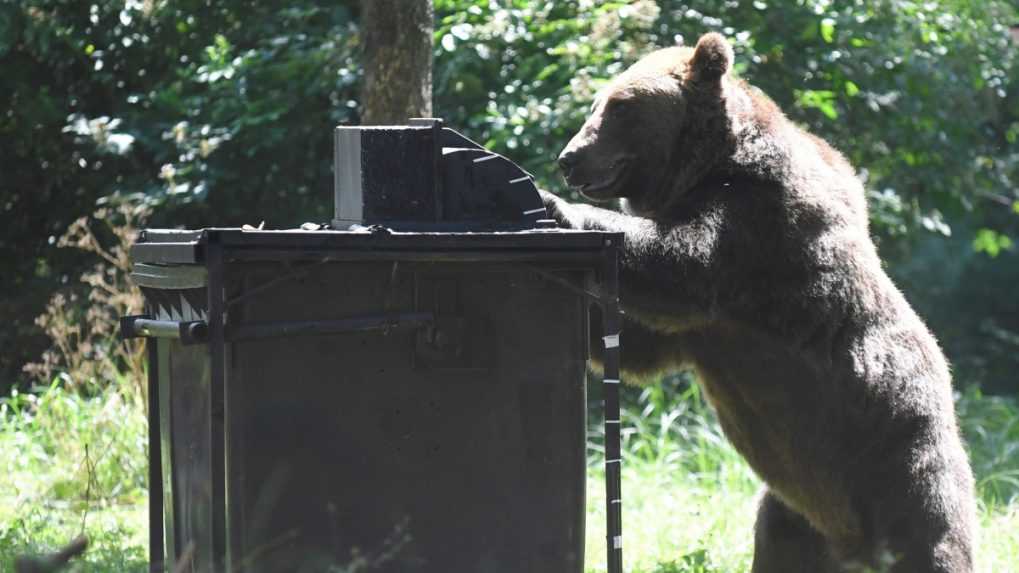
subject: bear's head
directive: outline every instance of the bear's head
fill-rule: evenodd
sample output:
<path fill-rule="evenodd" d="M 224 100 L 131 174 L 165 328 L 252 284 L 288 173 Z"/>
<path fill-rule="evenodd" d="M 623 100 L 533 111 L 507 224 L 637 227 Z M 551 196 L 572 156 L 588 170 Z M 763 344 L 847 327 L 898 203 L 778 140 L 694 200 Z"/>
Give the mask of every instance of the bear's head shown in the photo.
<path fill-rule="evenodd" d="M 658 50 L 644 57 L 615 79 L 595 97 L 589 118 L 560 154 L 558 161 L 568 184 L 589 198 L 597 200 L 625 198 L 631 211 L 649 216 L 672 206 L 727 154 L 732 152 L 734 138 L 726 110 L 727 76 L 733 61 L 733 50 L 727 41 L 718 33 L 708 33 L 700 38 L 695 48 L 677 47 Z"/>

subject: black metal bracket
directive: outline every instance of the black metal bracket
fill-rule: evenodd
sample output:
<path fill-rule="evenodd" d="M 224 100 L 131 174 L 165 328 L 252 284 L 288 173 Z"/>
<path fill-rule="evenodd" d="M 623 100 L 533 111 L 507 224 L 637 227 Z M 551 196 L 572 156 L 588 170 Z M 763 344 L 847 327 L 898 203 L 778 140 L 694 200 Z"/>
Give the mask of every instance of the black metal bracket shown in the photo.
<path fill-rule="evenodd" d="M 226 326 L 226 339 L 230 341 L 305 335 L 319 335 L 378 330 L 386 331 L 403 328 L 415 328 L 430 325 L 435 321 L 431 312 L 397 312 L 330 320 L 294 321 L 283 321 L 230 325 Z"/>
<path fill-rule="evenodd" d="M 179 339 L 182 344 L 196 344 L 206 342 L 208 329 L 205 321 L 179 321 L 157 320 L 148 315 L 133 315 L 120 318 L 120 338 L 127 339 L 147 337 Z"/>

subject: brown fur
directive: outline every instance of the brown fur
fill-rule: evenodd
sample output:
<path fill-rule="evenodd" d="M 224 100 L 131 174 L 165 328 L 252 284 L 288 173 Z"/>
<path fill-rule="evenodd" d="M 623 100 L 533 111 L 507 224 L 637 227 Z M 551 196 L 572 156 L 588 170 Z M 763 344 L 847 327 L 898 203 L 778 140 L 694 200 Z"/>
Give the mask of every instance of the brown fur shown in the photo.
<path fill-rule="evenodd" d="M 877 566 L 885 555 L 895 558 L 894 572 L 966 573 L 972 571 L 974 518 L 973 480 L 955 421 L 949 371 L 938 344 L 884 272 L 868 232 L 863 187 L 848 162 L 828 144 L 794 126 L 768 97 L 728 74 L 733 52 L 719 35 L 708 34 L 695 49 L 672 48 L 652 53 L 616 79 L 597 100 L 590 118 L 559 158 L 569 183 L 594 199 L 622 198 L 625 213 L 566 202 L 545 193 L 546 204 L 563 226 L 625 232 L 626 241 L 621 263 L 621 301 L 627 317 L 622 335 L 624 373 L 647 374 L 692 366 L 717 413 L 725 433 L 767 485 L 756 526 L 754 573 L 845 572 L 859 565 Z"/>

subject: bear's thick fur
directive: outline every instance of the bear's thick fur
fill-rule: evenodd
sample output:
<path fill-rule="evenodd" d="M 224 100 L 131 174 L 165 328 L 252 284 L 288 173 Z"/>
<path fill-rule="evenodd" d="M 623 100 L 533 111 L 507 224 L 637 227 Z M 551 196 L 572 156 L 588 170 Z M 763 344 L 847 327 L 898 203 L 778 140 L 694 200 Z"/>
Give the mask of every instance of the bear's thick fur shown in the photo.
<path fill-rule="evenodd" d="M 626 241 L 621 261 L 621 303 L 627 318 L 622 334 L 624 372 L 641 376 L 670 369 L 692 367 L 716 411 L 725 433 L 767 485 L 756 522 L 754 573 L 839 572 L 895 560 L 893 572 L 972 572 L 975 515 L 972 473 L 956 425 L 948 366 L 934 338 L 885 273 L 869 234 L 863 187 L 848 162 L 829 145 L 792 124 L 769 98 L 729 73 L 734 53 L 721 35 L 706 34 L 695 48 L 667 48 L 651 53 L 618 77 L 597 97 L 590 117 L 559 158 L 568 183 L 592 199 L 622 198 L 623 213 L 564 201 L 545 192 L 546 205 L 563 227 L 625 232 Z"/>

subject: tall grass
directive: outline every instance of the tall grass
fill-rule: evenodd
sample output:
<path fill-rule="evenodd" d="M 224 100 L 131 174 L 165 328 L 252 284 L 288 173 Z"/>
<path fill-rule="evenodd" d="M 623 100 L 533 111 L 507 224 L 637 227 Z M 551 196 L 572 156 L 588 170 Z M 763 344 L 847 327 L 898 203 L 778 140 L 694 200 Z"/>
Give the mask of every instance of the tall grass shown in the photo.
<path fill-rule="evenodd" d="M 133 385 L 124 379 L 91 396 L 67 389 L 59 378 L 49 386 L 30 393 L 14 392 L 0 402 L 0 571 L 12 571 L 15 554 L 38 552 L 60 546 L 79 534 L 87 534 L 91 541 L 85 571 L 145 571 L 147 558 L 142 549 L 147 532 L 143 528 L 146 503 L 146 421 L 138 400 L 132 395 Z"/>
<path fill-rule="evenodd" d="M 128 278 L 132 268 L 130 248 L 138 234 L 138 229 L 151 213 L 147 207 L 123 203 L 118 206 L 100 208 L 90 216 L 77 219 L 58 240 L 58 246 L 77 250 L 94 261 L 94 266 L 79 277 L 79 283 L 54 294 L 48 303 L 45 312 L 35 320 L 51 341 L 51 347 L 45 351 L 38 361 L 25 366 L 24 370 L 36 380 L 48 381 L 60 375 L 65 385 L 87 387 L 104 385 L 113 381 L 126 379 L 137 386 L 134 396 L 143 393 L 144 356 L 143 345 L 137 340 L 124 342 L 118 339 L 119 317 L 140 313 L 143 303 L 140 291 Z"/>
<path fill-rule="evenodd" d="M 623 507 L 624 553 L 628 571 L 635 573 L 708 573 L 748 571 L 752 553 L 752 531 L 760 482 L 723 436 L 715 416 L 704 401 L 697 386 L 684 376 L 668 377 L 660 385 L 643 389 L 627 388 L 623 403 L 624 433 Z M 1019 570 L 1019 404 L 1015 398 L 988 396 L 971 387 L 957 396 L 956 406 L 976 477 L 980 519 L 977 570 L 982 573 L 1011 573 Z M 589 573 L 605 572 L 605 539 L 601 417 L 595 414 L 590 421 L 592 463 L 589 470 L 587 552 Z M 589 409 L 598 413 L 600 396 L 594 394 Z"/>
<path fill-rule="evenodd" d="M 0 401 L 0 571 L 11 571 L 15 554 L 37 552 L 58 547 L 83 531 L 93 541 L 79 571 L 146 571 L 146 422 L 134 383 L 122 378 L 111 381 L 101 392 L 84 393 L 59 379 L 30 393 L 14 393 Z M 755 498 L 761 484 L 725 439 L 696 386 L 677 376 L 651 388 L 624 391 L 624 554 L 628 573 L 715 573 L 747 571 L 751 559 Z M 973 389 L 959 395 L 957 405 L 977 476 L 980 507 L 979 572 L 992 573 L 1019 571 L 1019 498 L 1016 477 L 1019 467 L 1019 407 L 1015 399 L 985 396 Z M 604 494 L 598 397 L 592 395 L 591 462 L 588 474 L 587 572 L 605 571 Z"/>
<path fill-rule="evenodd" d="M 136 341 L 124 343 L 116 337 L 119 316 L 139 313 L 143 298 L 127 278 L 131 268 L 129 249 L 149 212 L 145 207 L 127 204 L 103 207 L 73 223 L 57 242 L 61 247 L 77 249 L 94 260 L 94 265 L 79 277 L 80 283 L 54 295 L 37 322 L 51 339 L 51 346 L 36 363 L 27 365 L 24 371 L 45 384 L 25 394 L 15 389 L 0 404 L 0 571 L 12 571 L 15 554 L 62 546 L 78 534 L 87 534 L 91 541 L 85 570 L 108 571 L 146 570 L 146 557 L 141 549 L 146 533 L 142 527 L 146 501 L 147 427 L 143 410 L 145 370 L 143 346 Z"/>
<path fill-rule="evenodd" d="M 968 443 L 970 456 L 982 502 L 991 506 L 1011 505 L 1019 495 L 1019 405 L 1015 397 L 984 396 L 978 388 L 970 387 L 957 400 L 957 408 L 962 432 Z"/>

